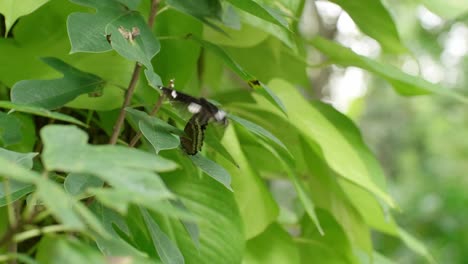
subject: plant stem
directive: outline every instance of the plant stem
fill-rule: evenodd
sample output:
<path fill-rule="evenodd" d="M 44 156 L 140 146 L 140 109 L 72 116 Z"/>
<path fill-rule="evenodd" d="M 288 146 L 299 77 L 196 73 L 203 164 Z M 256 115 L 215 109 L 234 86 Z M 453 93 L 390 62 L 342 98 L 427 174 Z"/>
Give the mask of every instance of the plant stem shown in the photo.
<path fill-rule="evenodd" d="M 125 109 L 130 103 L 138 81 L 142 66 L 136 61 L 132 76 L 132 77 L 125 95 L 125 98 L 118 117 L 113 130 L 109 143 L 113 145 L 117 142 L 119 135 L 125 119 L 125 113 L 126 115 Z M 151 8 L 148 20 L 148 25 L 151 29 L 154 23 L 157 11 L 159 4 L 159 0 L 151 0 Z"/>
<path fill-rule="evenodd" d="M 157 102 L 154 107 L 150 113 L 150 116 L 154 116 L 159 110 L 161 106 L 163 101 L 164 101 L 164 94 L 162 94 L 159 98 Z M 130 142 L 129 147 L 134 147 L 135 145 L 141 137 L 142 135 L 142 134 L 140 130 L 132 139 Z"/>

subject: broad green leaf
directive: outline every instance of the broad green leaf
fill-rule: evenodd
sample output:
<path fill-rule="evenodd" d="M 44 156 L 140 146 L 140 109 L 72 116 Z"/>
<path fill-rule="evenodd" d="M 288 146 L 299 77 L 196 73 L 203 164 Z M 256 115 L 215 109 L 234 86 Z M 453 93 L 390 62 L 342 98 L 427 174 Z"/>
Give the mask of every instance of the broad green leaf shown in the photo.
<path fill-rule="evenodd" d="M 280 15 L 278 11 L 274 10 L 268 6 L 264 4 L 259 3 L 252 0 L 228 0 L 228 2 L 240 9 L 241 9 L 253 15 L 272 23 L 289 30 L 289 26 L 286 20 Z"/>
<path fill-rule="evenodd" d="M 159 153 L 160 150 L 173 149 L 178 147 L 180 143 L 180 138 L 169 133 L 169 131 L 165 131 L 163 130 L 155 124 L 149 124 L 145 122 L 139 121 L 139 128 L 145 138 L 148 140 L 155 150 L 156 153 Z"/>
<path fill-rule="evenodd" d="M 49 1 L 50 0 L 25 0 L 21 1 L 11 0 L 2 0 L 0 3 L 0 13 L 4 15 L 5 19 L 5 36 L 6 36 L 16 20 L 20 17 L 31 13 Z"/>
<path fill-rule="evenodd" d="M 44 145 L 44 149 L 42 159 L 45 167 L 49 170 L 57 170 L 76 173 L 95 175 L 115 188 L 106 190 L 94 189 L 89 191 L 96 195 L 107 205 L 124 212 L 130 202 L 143 205 L 157 210 L 159 205 L 155 202 L 173 198 L 173 194 L 165 187 L 164 183 L 154 171 L 167 171 L 175 169 L 177 165 L 173 162 L 158 156 L 135 149 L 126 147 L 109 145 L 105 146 L 93 146 L 87 145 L 87 134 L 73 126 L 50 125 L 41 130 L 41 135 Z M 116 200 L 127 201 L 124 203 L 115 203 Z"/>
<path fill-rule="evenodd" d="M 15 152 L 0 148 L 0 157 L 1 157 L 25 168 L 31 169 L 33 165 L 33 159 L 38 153 L 21 153 Z M 30 183 L 19 182 L 14 180 L 9 180 L 9 187 L 10 193 L 7 195 L 10 195 L 10 202 L 13 202 L 32 192 L 34 190 L 34 186 Z M 6 193 L 5 194 L 4 182 L 0 182 L 0 207 L 1 207 L 7 204 Z"/>
<path fill-rule="evenodd" d="M 107 234 L 100 224 L 84 205 L 74 200 L 71 196 L 67 195 L 59 185 L 46 178 L 42 177 L 37 172 L 29 170 L 13 163 L 5 158 L 0 157 L 0 166 L 3 170 L 0 172 L 0 176 L 21 182 L 33 184 L 36 186 L 36 190 L 37 198 L 51 211 L 52 215 L 64 225 L 75 230 L 81 230 L 88 226 L 99 235 L 106 236 Z"/>
<path fill-rule="evenodd" d="M 106 27 L 113 22 L 127 23 L 131 21 L 138 23 L 130 26 L 122 24 L 126 29 L 131 31 L 136 25 L 140 30 L 141 34 L 138 38 L 150 39 L 155 37 L 148 35 L 149 31 L 147 25 L 142 25 L 141 22 L 145 23 L 140 15 L 124 6 L 121 1 L 113 0 L 102 0 L 98 1 L 88 0 L 72 0 L 73 3 L 94 8 L 98 11 L 94 14 L 88 13 L 83 13 L 79 12 L 70 14 L 67 21 L 67 28 L 72 48 L 70 53 L 81 52 L 104 52 L 112 49 L 106 37 Z M 118 36 L 110 35 L 111 42 Z M 116 34 L 121 35 L 117 30 Z"/>
<path fill-rule="evenodd" d="M 33 158 L 39 153 L 21 153 L 12 151 L 2 148 L 0 148 L 0 157 L 4 158 L 13 162 L 26 168 L 31 169 L 33 165 Z"/>
<path fill-rule="evenodd" d="M 357 25 L 364 33 L 377 40 L 383 48 L 385 50 L 394 53 L 402 53 L 407 51 L 407 49 L 401 41 L 395 24 L 390 14 L 381 1 L 367 0 L 356 1 L 336 0 L 331 1 L 337 4 L 346 11 Z"/>
<path fill-rule="evenodd" d="M 229 118 L 234 121 L 241 125 L 251 132 L 263 138 L 275 143 L 276 144 L 281 147 L 287 152 L 289 152 L 289 151 L 285 145 L 276 137 L 273 134 L 262 127 L 252 122 L 232 114 L 229 114 Z"/>
<path fill-rule="evenodd" d="M 9 184 L 10 196 L 9 201 L 12 202 L 16 201 L 30 193 L 34 191 L 35 187 L 32 184 L 14 181 L 10 179 Z M 6 196 L 4 185 L 4 182 L 0 182 L 0 207 L 7 205 L 8 203 Z"/>
<path fill-rule="evenodd" d="M 197 223 L 200 231 L 200 244 L 198 248 L 182 223 L 174 220 L 169 223 L 163 225 L 164 221 L 159 222 L 162 230 L 167 234 L 171 234 L 171 238 L 176 241 L 183 255 L 188 263 L 210 263 L 214 260 L 222 260 L 222 262 L 227 264 L 241 263 L 245 240 L 243 232 L 242 223 L 236 203 L 232 192 L 231 192 L 210 177 L 205 177 L 199 178 L 187 173 L 178 171 L 170 174 L 165 178 L 168 185 L 178 196 L 184 204 L 187 209 L 202 220 Z"/>
<path fill-rule="evenodd" d="M 412 250 L 416 253 L 425 258 L 428 262 L 429 263 L 433 264 L 437 263 L 436 261 L 427 248 L 417 239 L 401 228 L 398 228 L 398 230 L 399 236 L 406 245 Z"/>
<path fill-rule="evenodd" d="M 231 187 L 231 177 L 228 171 L 221 166 L 215 162 L 205 157 L 199 153 L 197 154 L 189 157 L 195 165 L 203 171 L 208 175 L 226 187 L 228 190 L 233 191 Z"/>
<path fill-rule="evenodd" d="M 110 36 L 112 48 L 122 56 L 129 60 L 138 62 L 146 66 L 148 71 L 152 72 L 153 68 L 150 60 L 159 52 L 160 46 L 159 42 L 155 37 L 141 15 L 136 12 L 128 12 L 128 13 L 110 22 L 105 28 L 105 34 Z M 138 29 L 139 34 L 134 37 L 128 37 L 127 34 L 132 34 L 133 29 Z"/>
<path fill-rule="evenodd" d="M 377 161 L 370 151 L 364 143 L 358 130 L 350 120 L 335 110 L 331 107 L 319 102 L 315 102 L 311 104 L 305 100 L 293 86 L 282 80 L 277 79 L 272 81 L 269 85 L 283 100 L 287 108 L 291 110 L 289 117 L 293 125 L 305 136 L 318 143 L 323 152 L 324 158 L 331 168 L 344 178 L 362 187 L 376 195 L 390 206 L 396 206 L 393 200 L 386 192 L 386 187 L 383 173 Z"/>
<path fill-rule="evenodd" d="M 88 188 L 99 187 L 103 187 L 103 182 L 101 179 L 94 176 L 93 175 L 76 173 L 69 173 L 65 179 L 64 186 L 66 192 L 73 196 L 78 197 L 81 199 L 90 196 L 85 193 Z"/>
<path fill-rule="evenodd" d="M 395 89 L 399 93 L 406 96 L 434 93 L 454 98 L 463 102 L 468 103 L 468 98 L 453 91 L 439 86 L 439 85 L 431 83 L 419 77 L 407 74 L 395 67 L 391 65 L 379 62 L 357 54 L 350 49 L 344 47 L 336 43 L 316 36 L 311 42 L 313 46 L 328 56 L 331 62 L 335 63 L 342 66 L 354 66 L 364 69 L 381 77 L 390 83 Z"/>
<path fill-rule="evenodd" d="M 163 84 L 159 75 L 155 73 L 151 70 L 149 69 L 145 69 L 145 75 L 147 79 L 149 85 L 154 88 L 158 88 L 158 87 L 163 85 Z"/>
<path fill-rule="evenodd" d="M 158 225 L 146 210 L 142 209 L 141 208 L 141 212 L 145 223 L 152 240 L 153 244 L 159 255 L 164 264 L 181 264 L 185 263 L 184 257 L 175 243 L 162 231 Z"/>
<path fill-rule="evenodd" d="M 14 145 L 22 140 L 21 122 L 15 116 L 6 114 L 2 112 L 0 112 L 0 142 L 4 146 Z"/>
<path fill-rule="evenodd" d="M 278 215 L 278 207 L 271 194 L 268 190 L 263 180 L 243 152 L 241 146 L 240 139 L 233 126 L 229 126 L 226 130 L 222 143 L 230 152 L 235 157 L 239 167 L 236 167 L 230 163 L 218 159 L 217 162 L 223 166 L 232 176 L 232 186 L 237 203 L 240 207 L 239 209 L 243 220 L 245 231 L 245 237 L 249 239 L 263 232 L 271 223 L 275 221 Z"/>
<path fill-rule="evenodd" d="M 32 106 L 20 105 L 12 103 L 8 101 L 0 101 L 0 108 L 10 109 L 15 111 L 36 115 L 46 117 L 51 119 L 55 119 L 83 126 L 87 126 L 85 124 L 78 120 L 73 117 L 57 112 L 53 112 L 43 108 Z"/>
<path fill-rule="evenodd" d="M 348 263 L 357 264 L 358 262 L 352 251 L 352 247 L 343 229 L 330 214 L 323 210 L 317 210 L 317 214 L 324 230 L 325 235 L 321 236 L 317 231 L 313 223 L 308 218 L 304 218 L 301 224 L 302 233 L 300 238 L 296 240 L 300 251 L 301 259 L 301 263 L 313 263 L 327 260 L 327 263 L 332 263 L 336 264 L 341 263 Z"/>
<path fill-rule="evenodd" d="M 297 264 L 301 263 L 298 249 L 289 233 L 284 230 L 279 224 L 273 222 L 265 231 L 255 238 L 251 239 L 247 242 L 247 248 L 242 263 L 245 264 L 254 264 L 277 263 Z"/>
<path fill-rule="evenodd" d="M 22 105 L 35 106 L 47 109 L 54 109 L 62 106 L 71 101 L 81 94 L 97 92 L 101 89 L 104 82 L 101 78 L 93 74 L 81 71 L 71 66 L 56 58 L 49 57 L 41 59 L 51 67 L 63 73 L 63 78 L 51 80 L 23 80 L 17 83 L 12 87 L 11 94 L 11 102 Z"/>
<path fill-rule="evenodd" d="M 85 263 L 94 264 L 101 264 L 112 263 L 112 261 L 108 260 L 96 249 L 90 245 L 83 242 L 73 237 L 69 236 L 55 235 L 57 236 L 44 236 L 39 243 L 36 258 L 40 263 L 57 264 L 69 263 L 70 264 L 81 264 Z"/>
<path fill-rule="evenodd" d="M 119 170 L 119 168 L 152 170 L 161 172 L 174 170 L 177 166 L 174 162 L 136 149 L 119 146 L 106 145 L 102 146 L 93 146 L 87 144 L 88 137 L 85 132 L 73 126 L 55 125 L 49 125 L 41 130 L 41 137 L 44 143 L 44 147 L 43 158 L 44 166 L 50 170 L 58 170 L 89 173 L 94 173 L 94 170 L 105 171 Z"/>
<path fill-rule="evenodd" d="M 211 20 L 222 22 L 222 8 L 221 4 L 219 0 L 198 0 L 197 2 L 180 0 L 167 0 L 166 3 L 173 8 L 181 12 L 192 16 L 198 19 L 207 25 L 218 31 L 223 32 L 216 24 L 210 21 Z"/>
<path fill-rule="evenodd" d="M 192 35 L 188 35 L 188 37 L 198 43 L 206 49 L 212 52 L 222 59 L 227 66 L 237 74 L 245 81 L 255 90 L 264 96 L 270 102 L 284 113 L 286 113 L 286 109 L 280 99 L 264 84 L 248 73 L 236 62 L 220 47 L 214 44 L 207 41 L 201 39 L 196 36 Z"/>

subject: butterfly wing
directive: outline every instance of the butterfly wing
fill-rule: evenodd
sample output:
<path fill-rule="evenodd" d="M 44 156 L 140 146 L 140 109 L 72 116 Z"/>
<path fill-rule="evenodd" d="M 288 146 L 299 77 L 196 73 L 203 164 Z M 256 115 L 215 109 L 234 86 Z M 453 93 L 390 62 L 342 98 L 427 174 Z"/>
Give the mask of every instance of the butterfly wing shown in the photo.
<path fill-rule="evenodd" d="M 182 147 L 187 154 L 191 155 L 195 155 L 199 151 L 200 151 L 203 145 L 204 135 L 207 123 L 200 123 L 200 115 L 195 114 L 188 122 L 184 128 L 185 136 L 181 137 L 181 143 Z"/>

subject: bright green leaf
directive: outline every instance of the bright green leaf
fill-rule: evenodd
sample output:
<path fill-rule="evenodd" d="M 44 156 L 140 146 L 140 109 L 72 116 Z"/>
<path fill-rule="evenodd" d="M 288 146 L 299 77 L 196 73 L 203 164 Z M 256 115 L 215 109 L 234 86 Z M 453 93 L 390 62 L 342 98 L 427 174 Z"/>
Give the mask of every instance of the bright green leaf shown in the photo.
<path fill-rule="evenodd" d="M 171 149 L 177 148 L 180 143 L 180 138 L 171 134 L 167 131 L 163 130 L 155 124 L 149 124 L 145 122 L 139 121 L 139 128 L 143 135 L 148 140 L 155 150 L 156 153 L 159 153 L 160 150 Z"/>
<path fill-rule="evenodd" d="M 364 33 L 377 40 L 383 48 L 384 50 L 395 53 L 402 53 L 408 51 L 401 41 L 395 24 L 389 12 L 382 3 L 381 1 L 371 0 L 352 1 L 340 0 L 332 0 L 332 2 L 336 3 L 346 11 L 357 25 Z"/>
<path fill-rule="evenodd" d="M 315 37 L 311 42 L 312 45 L 328 56 L 331 61 L 332 62 L 342 66 L 354 66 L 364 69 L 381 77 L 388 81 L 395 89 L 399 93 L 407 96 L 434 93 L 454 98 L 463 102 L 468 103 L 468 98 L 453 91 L 439 86 L 439 85 L 431 83 L 419 77 L 410 75 L 393 66 L 373 60 L 355 53 L 350 49 L 344 47 L 334 42 L 319 37 Z"/>
<path fill-rule="evenodd" d="M 77 239 L 70 236 L 44 236 L 38 246 L 36 258 L 40 263 L 57 264 L 61 264 L 65 263 L 72 264 L 81 264 L 85 263 L 94 264 L 104 264 L 109 263 L 103 255 L 95 248 Z"/>
<path fill-rule="evenodd" d="M 5 36 L 6 36 L 16 20 L 20 17 L 31 13 L 49 1 L 50 0 L 24 0 L 20 1 L 12 0 L 2 0 L 0 3 L 0 13 L 4 15 L 5 19 Z"/>
<path fill-rule="evenodd" d="M 24 105 L 41 107 L 47 109 L 52 109 L 60 107 L 71 101 L 81 94 L 96 92 L 102 87 L 104 80 L 94 74 L 83 72 L 71 66 L 56 58 L 49 57 L 41 59 L 47 64 L 63 74 L 63 78 L 51 80 L 24 80 L 17 83 L 12 87 L 11 96 L 11 101 L 14 103 Z"/>
<path fill-rule="evenodd" d="M 256 2 L 252 0 L 228 0 L 232 5 L 249 13 L 260 18 L 289 30 L 289 26 L 286 20 L 280 15 L 278 11 L 276 11 L 266 5 Z"/>

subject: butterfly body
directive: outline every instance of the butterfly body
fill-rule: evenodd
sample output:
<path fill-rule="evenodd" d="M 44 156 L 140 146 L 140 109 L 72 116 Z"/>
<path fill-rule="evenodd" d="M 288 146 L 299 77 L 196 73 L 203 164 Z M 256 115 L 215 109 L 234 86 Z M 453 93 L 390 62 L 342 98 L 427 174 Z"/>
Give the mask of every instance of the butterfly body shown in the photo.
<path fill-rule="evenodd" d="M 199 98 L 193 97 L 184 93 L 174 90 L 174 84 L 172 80 L 169 87 L 158 87 L 169 100 L 183 104 L 192 115 L 184 128 L 185 136 L 181 137 L 181 145 L 187 154 L 194 155 L 201 150 L 203 144 L 205 129 L 210 121 L 214 121 L 226 125 L 227 123 L 227 116 L 226 112 L 220 109 L 215 105 L 203 97 Z"/>

